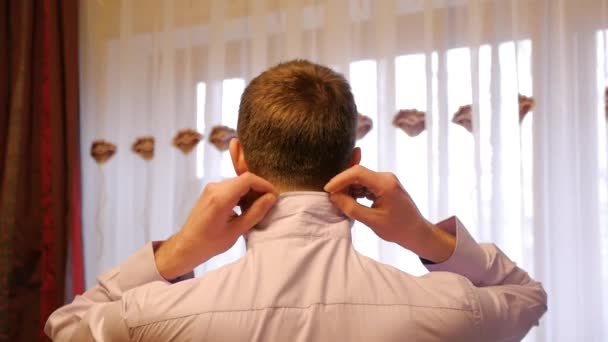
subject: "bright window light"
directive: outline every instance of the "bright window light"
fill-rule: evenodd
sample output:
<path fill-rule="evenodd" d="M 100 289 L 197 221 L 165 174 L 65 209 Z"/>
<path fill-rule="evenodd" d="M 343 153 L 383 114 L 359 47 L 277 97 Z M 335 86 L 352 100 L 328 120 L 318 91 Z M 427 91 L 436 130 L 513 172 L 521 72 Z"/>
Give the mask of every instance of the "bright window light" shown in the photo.
<path fill-rule="evenodd" d="M 475 202 L 475 194 L 474 143 L 472 135 L 462 127 L 450 122 L 448 127 L 449 185 L 448 195 L 449 199 L 449 205 L 448 212 L 457 215 L 469 227 L 476 227 L 470 223 L 474 222 L 472 208 L 476 208 Z M 460 106 L 467 105 L 472 103 L 470 48 L 456 48 L 447 51 L 448 95 L 448 116 L 450 121 Z"/>
<path fill-rule="evenodd" d="M 203 82 L 198 82 L 196 88 L 196 110 L 197 132 L 205 132 L 205 115 L 206 93 L 206 84 Z M 204 148 L 196 148 L 196 174 L 199 179 L 204 178 L 204 164 L 203 160 L 204 156 Z"/>
<path fill-rule="evenodd" d="M 350 83 L 357 107 L 359 112 L 371 118 L 376 126 L 378 121 L 377 110 L 377 72 L 376 61 L 372 60 L 362 60 L 350 64 Z M 373 129 L 361 140 L 357 144 L 362 150 L 362 159 L 361 164 L 375 171 L 378 165 L 377 152 L 377 129 Z"/>
<path fill-rule="evenodd" d="M 426 81 L 426 59 L 424 54 L 401 55 L 395 59 L 396 85 L 395 94 L 396 92 L 396 104 L 398 109 L 416 109 L 425 111 L 427 106 Z"/>
<path fill-rule="evenodd" d="M 238 114 L 240 99 L 245 87 L 245 79 L 235 78 L 233 79 L 227 79 L 223 81 L 222 88 L 223 86 L 222 95 L 222 120 L 221 124 L 229 127 L 235 129 L 237 128 Z M 233 167 L 229 153 L 227 151 L 222 153 L 221 168 L 221 176 L 227 178 L 236 176 Z"/>
<path fill-rule="evenodd" d="M 428 214 L 428 144 L 426 131 L 413 138 L 398 130 L 395 137 L 396 154 L 395 158 L 397 175 L 415 201 L 422 213 Z M 395 59 L 395 95 L 396 109 L 414 109 L 427 112 L 426 63 L 426 58 L 424 54 L 401 55 Z"/>

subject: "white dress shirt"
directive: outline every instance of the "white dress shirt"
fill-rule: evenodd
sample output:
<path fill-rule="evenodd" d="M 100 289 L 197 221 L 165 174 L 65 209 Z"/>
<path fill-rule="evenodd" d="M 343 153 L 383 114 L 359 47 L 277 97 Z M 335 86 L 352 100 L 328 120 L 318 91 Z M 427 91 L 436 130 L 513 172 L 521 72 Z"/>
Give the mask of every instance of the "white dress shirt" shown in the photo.
<path fill-rule="evenodd" d="M 422 277 L 416 277 L 366 257 L 354 250 L 351 241 L 352 222 L 333 206 L 324 192 L 294 192 L 281 195 L 277 204 L 259 225 L 246 236 L 247 253 L 237 261 L 197 278 L 170 283 L 160 276 L 155 264 L 152 243 L 146 245 L 118 267 L 99 277 L 97 285 L 50 315 L 45 328 L 46 334 L 57 341 L 392 341 L 519 341 L 546 311 L 546 295 L 542 287 L 492 244 L 477 244 L 456 217 L 441 222 L 438 226 L 456 236 L 458 243 L 453 254 L 446 262 L 427 266 L 430 272 Z"/>

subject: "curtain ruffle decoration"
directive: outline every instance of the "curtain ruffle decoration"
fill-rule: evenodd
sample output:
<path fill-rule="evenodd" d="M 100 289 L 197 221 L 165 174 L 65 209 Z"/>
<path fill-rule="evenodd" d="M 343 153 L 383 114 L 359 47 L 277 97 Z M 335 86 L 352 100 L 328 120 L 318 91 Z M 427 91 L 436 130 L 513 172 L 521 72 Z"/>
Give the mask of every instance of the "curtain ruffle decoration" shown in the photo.
<path fill-rule="evenodd" d="M 132 151 L 141 156 L 145 160 L 149 160 L 153 159 L 154 155 L 154 151 L 155 141 L 154 137 L 150 136 L 139 137 L 133 144 L 132 147 Z"/>
<path fill-rule="evenodd" d="M 410 109 L 404 110 L 402 109 L 397 112 L 394 117 L 392 122 L 394 126 L 403 130 L 407 135 L 411 137 L 415 137 L 425 130 L 425 112 L 414 109 Z"/>
<path fill-rule="evenodd" d="M 209 137 L 209 142 L 215 146 L 218 150 L 222 152 L 228 150 L 230 141 L 237 136 L 236 130 L 226 126 L 222 125 L 218 125 L 213 127 Z"/>
<path fill-rule="evenodd" d="M 178 131 L 172 142 L 173 146 L 174 146 L 180 150 L 185 154 L 189 154 L 197 145 L 203 138 L 203 134 L 191 129 L 185 129 Z"/>
<path fill-rule="evenodd" d="M 373 122 L 371 118 L 367 116 L 360 113 L 358 115 L 358 119 L 356 136 L 357 140 L 359 140 L 363 138 L 370 132 L 373 127 Z"/>
<path fill-rule="evenodd" d="M 534 109 L 535 105 L 535 101 L 533 97 L 528 97 L 524 95 L 518 94 L 519 110 L 519 122 L 521 123 L 524 119 L 527 114 Z"/>
<path fill-rule="evenodd" d="M 469 103 L 469 105 L 461 106 L 454 115 L 452 121 L 452 122 L 461 126 L 468 130 L 468 131 L 472 133 L 472 107 Z"/>
<path fill-rule="evenodd" d="M 109 160 L 116 152 L 116 145 L 104 140 L 100 139 L 94 141 L 91 146 L 91 150 L 90 153 L 93 158 L 97 164 L 103 164 Z"/>

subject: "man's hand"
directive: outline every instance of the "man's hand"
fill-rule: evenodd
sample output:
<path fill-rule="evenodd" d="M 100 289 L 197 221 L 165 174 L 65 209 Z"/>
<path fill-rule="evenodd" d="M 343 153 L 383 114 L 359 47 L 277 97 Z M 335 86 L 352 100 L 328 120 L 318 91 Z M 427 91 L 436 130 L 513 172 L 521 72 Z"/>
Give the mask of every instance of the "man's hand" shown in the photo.
<path fill-rule="evenodd" d="M 278 191 L 274 186 L 265 180 L 251 173 L 245 173 L 240 176 L 218 183 L 209 183 L 203 191 L 181 230 L 160 246 L 155 253 L 155 259 L 160 275 L 166 279 L 171 280 L 189 272 L 195 267 L 230 248 L 240 236 L 257 224 L 276 203 Z M 239 216 L 232 210 L 246 197 L 247 199 L 247 209 Z M 252 199 L 251 194 L 255 194 L 257 198 Z"/>
<path fill-rule="evenodd" d="M 334 177 L 324 188 L 330 195 L 330 200 L 349 217 L 363 223 L 369 227 L 381 238 L 387 241 L 397 243 L 403 247 L 412 251 L 421 257 L 436 263 L 445 261 L 452 255 L 456 242 L 456 238 L 432 224 L 424 218 L 409 195 L 404 189 L 395 175 L 391 173 L 378 173 L 361 166 L 356 165 Z M 354 189 L 360 189 L 365 187 L 370 193 L 365 196 L 374 201 L 371 208 L 361 205 L 353 198 L 352 193 L 365 193 Z"/>

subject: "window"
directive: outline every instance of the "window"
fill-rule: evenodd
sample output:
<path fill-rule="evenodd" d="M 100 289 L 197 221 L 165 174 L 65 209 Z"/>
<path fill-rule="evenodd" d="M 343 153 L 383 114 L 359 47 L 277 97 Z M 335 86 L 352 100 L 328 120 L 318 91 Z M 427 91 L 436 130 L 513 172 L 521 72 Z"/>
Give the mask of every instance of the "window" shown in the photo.
<path fill-rule="evenodd" d="M 417 204 L 423 214 L 429 216 L 428 199 L 429 186 L 428 149 L 428 134 L 426 130 L 413 138 L 400 131 L 396 133 L 395 142 L 397 147 L 396 164 L 396 172 L 404 186 Z M 401 55 L 395 59 L 395 95 L 396 109 L 416 109 L 428 113 L 427 100 L 426 59 L 424 54 Z M 437 56 L 435 52 L 432 56 L 432 63 L 435 76 L 434 85 L 436 82 Z"/>
<path fill-rule="evenodd" d="M 497 241 L 516 261 L 531 260 L 532 236 L 532 131 L 530 115 L 519 125 L 517 93 L 532 97 L 531 44 L 529 40 L 508 42 L 493 46 L 485 45 L 476 50 L 465 47 L 449 49 L 443 53 L 433 52 L 429 57 L 421 53 L 398 56 L 394 59 L 395 75 L 395 108 L 400 109 L 415 109 L 427 112 L 434 128 L 433 134 L 426 130 L 416 137 L 410 137 L 398 130 L 392 142 L 378 135 L 379 120 L 392 120 L 393 113 L 378 113 L 378 65 L 374 59 L 350 62 L 348 72 L 352 90 L 359 112 L 370 117 L 374 123 L 374 128 L 356 144 L 363 150 L 361 164 L 371 169 L 378 169 L 381 144 L 395 143 L 395 172 L 424 215 L 432 219 L 441 218 L 448 213 L 458 215 L 477 238 Z M 363 254 L 378 260 L 390 260 L 393 265 L 411 273 L 420 275 L 426 272 L 416 255 L 399 247 L 380 241 L 372 231 L 360 223 L 355 223 L 352 234 L 354 247 Z M 240 98 L 245 86 L 244 78 L 222 80 L 221 114 L 217 123 L 236 129 Z M 462 127 L 450 121 L 459 107 L 473 103 L 472 77 L 478 77 L 479 122 L 479 135 L 472 134 Z M 205 82 L 197 85 L 198 130 L 205 131 Z M 523 228 L 504 230 L 503 236 L 490 235 L 488 227 L 497 213 L 501 213 L 504 226 Z M 219 153 L 220 178 L 233 177 L 234 173 L 229 153 Z M 197 149 L 197 177 L 203 177 L 203 149 Z M 227 253 L 235 258 L 245 249 L 241 241 Z M 478 53 L 478 73 L 471 73 L 471 53 Z M 427 63 L 431 63 L 429 79 L 427 79 Z M 371 205 L 368 200 L 359 200 L 364 205 Z M 493 227 L 492 232 L 501 231 Z M 440 118 L 443 126 L 439 128 Z"/>
<path fill-rule="evenodd" d="M 234 129 L 237 129 L 238 110 L 242 93 L 244 91 L 245 83 L 244 79 L 238 78 L 227 79 L 222 81 L 221 116 L 216 116 L 217 122 L 212 125 L 224 125 Z M 205 113 L 207 94 L 206 95 L 207 88 L 204 82 L 197 83 L 196 103 L 197 107 L 196 113 L 197 117 L 197 130 L 202 133 L 209 134 L 211 127 L 206 127 L 205 120 L 206 113 Z M 220 178 L 227 178 L 234 177 L 235 175 L 230 156 L 227 150 L 220 153 L 212 149 L 213 153 L 219 153 L 220 172 L 219 173 Z M 197 148 L 196 176 L 199 180 L 207 176 L 213 177 L 213 175 L 206 175 L 204 168 L 204 148 Z"/>
<path fill-rule="evenodd" d="M 377 108 L 377 73 L 376 61 L 372 60 L 364 60 L 351 63 L 349 70 L 351 88 L 356 102 L 357 108 L 360 113 L 370 117 L 376 125 L 378 121 Z M 362 159 L 361 164 L 371 169 L 376 169 L 378 164 L 377 154 L 378 142 L 377 129 L 372 129 L 364 139 L 360 140 L 357 144 L 362 150 Z"/>
<path fill-rule="evenodd" d="M 477 238 L 496 240 L 516 261 L 533 260 L 529 254 L 532 247 L 532 132 L 530 115 L 519 125 L 517 93 L 532 97 L 531 52 L 531 41 L 524 40 L 516 43 L 506 42 L 496 46 L 484 45 L 479 48 L 477 62 L 478 72 L 471 73 L 471 55 L 474 50 L 465 47 L 446 50 L 440 62 L 438 53 L 433 52 L 428 59 L 424 54 L 413 54 L 398 56 L 395 60 L 396 109 L 415 109 L 426 112 L 433 125 L 432 137 L 427 129 L 414 138 L 400 132 L 396 136 L 396 173 L 421 210 L 427 217 L 441 219 L 446 215 L 456 214 Z M 476 122 L 479 126 L 479 137 L 464 128 L 450 121 L 460 106 L 468 105 L 473 102 L 472 76 L 477 77 L 479 109 Z M 521 230 L 511 229 L 500 237 L 490 233 L 492 216 L 501 214 L 504 227 L 521 227 Z M 432 94 L 427 95 L 427 62 L 431 62 L 430 77 Z M 445 96 L 439 92 L 438 85 L 445 79 Z M 438 75 L 439 63 L 444 63 L 443 75 Z M 429 99 L 432 107 L 428 109 Z"/>
<path fill-rule="evenodd" d="M 238 78 L 228 79 L 223 81 L 222 90 L 222 111 L 221 124 L 229 127 L 235 129 L 237 128 L 238 114 L 240 99 L 245 87 L 245 83 L 244 79 Z M 224 178 L 228 178 L 236 176 L 228 150 L 222 154 L 221 167 L 221 176 Z"/>

